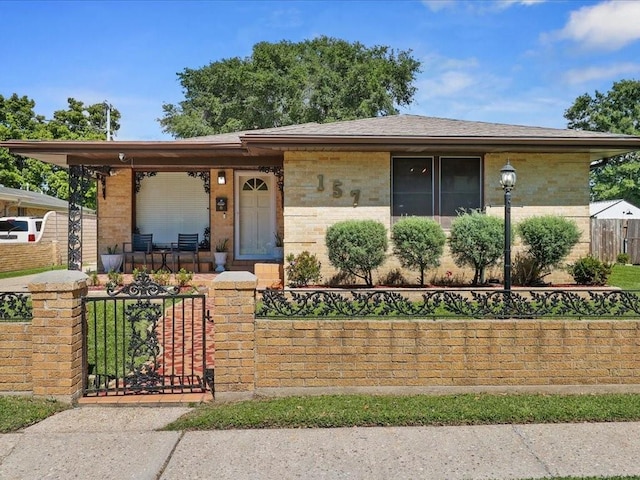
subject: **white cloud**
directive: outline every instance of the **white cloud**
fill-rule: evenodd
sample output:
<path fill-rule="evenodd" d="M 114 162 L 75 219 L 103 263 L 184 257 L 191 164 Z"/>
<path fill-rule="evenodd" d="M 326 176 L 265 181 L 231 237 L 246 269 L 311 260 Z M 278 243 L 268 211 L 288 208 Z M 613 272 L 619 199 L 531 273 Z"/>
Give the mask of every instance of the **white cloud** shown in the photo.
<path fill-rule="evenodd" d="M 588 48 L 603 50 L 617 50 L 630 43 L 640 39 L 640 1 L 622 1 L 610 0 L 591 6 L 583 7 L 571 13 L 569 20 L 563 29 L 546 36 L 552 39 L 567 39 L 579 43 Z"/>
<path fill-rule="evenodd" d="M 471 13 L 483 14 L 489 12 L 501 11 L 511 7 L 520 5 L 529 6 L 546 2 L 548 0 L 494 0 L 490 2 L 482 2 L 466 0 L 422 0 L 422 3 L 435 13 L 447 9 L 456 9 L 459 7 Z"/>
<path fill-rule="evenodd" d="M 622 63 L 603 67 L 590 67 L 579 69 L 569 69 L 563 76 L 565 82 L 571 85 L 581 84 L 593 81 L 608 80 L 614 80 L 629 74 L 640 74 L 640 63 Z"/>
<path fill-rule="evenodd" d="M 496 0 L 497 7 L 501 9 L 505 9 L 517 5 L 530 6 L 543 3 L 548 0 Z"/>
<path fill-rule="evenodd" d="M 422 0 L 422 3 L 430 9 L 431 11 L 436 12 L 449 8 L 453 8 L 456 4 L 456 0 Z"/>

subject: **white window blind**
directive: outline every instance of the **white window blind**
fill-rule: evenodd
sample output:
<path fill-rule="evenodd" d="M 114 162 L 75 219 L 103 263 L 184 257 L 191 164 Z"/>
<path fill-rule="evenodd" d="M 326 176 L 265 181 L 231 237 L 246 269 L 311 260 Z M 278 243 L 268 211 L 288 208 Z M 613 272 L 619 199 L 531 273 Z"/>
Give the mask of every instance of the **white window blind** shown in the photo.
<path fill-rule="evenodd" d="M 199 242 L 204 239 L 204 229 L 209 226 L 209 195 L 204 189 L 203 179 L 188 176 L 186 172 L 159 172 L 155 175 L 143 178 L 140 185 L 140 189 L 136 196 L 136 225 L 140 233 L 152 233 L 154 244 L 166 244 L 177 241 L 178 233 L 199 233 Z"/>

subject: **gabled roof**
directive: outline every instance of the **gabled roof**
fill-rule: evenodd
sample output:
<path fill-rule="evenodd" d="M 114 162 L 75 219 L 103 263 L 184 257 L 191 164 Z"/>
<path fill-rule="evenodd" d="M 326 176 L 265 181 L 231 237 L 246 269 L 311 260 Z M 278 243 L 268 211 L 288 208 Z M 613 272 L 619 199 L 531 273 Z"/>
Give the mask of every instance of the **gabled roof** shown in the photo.
<path fill-rule="evenodd" d="M 589 153 L 591 161 L 640 150 L 640 137 L 617 134 L 457 120 L 411 115 L 395 115 L 321 124 L 311 123 L 206 136 L 170 141 L 147 142 L 13 141 L 0 143 L 15 153 L 62 165 L 80 164 L 97 165 L 118 165 L 118 151 L 137 161 L 137 166 L 143 166 L 147 163 L 162 167 L 261 165 L 274 165 L 282 162 L 282 152 L 293 150 L 428 152 L 472 152 L 476 154 L 492 152 L 576 152 Z"/>
<path fill-rule="evenodd" d="M 608 200 L 592 202 L 590 204 L 590 216 L 596 218 L 618 218 L 629 219 L 633 218 L 635 219 L 640 218 L 640 208 L 622 199 L 616 199 L 614 200 Z"/>
<path fill-rule="evenodd" d="M 62 212 L 66 212 L 68 209 L 68 202 L 64 200 L 38 192 L 7 187 L 0 185 L 0 200 L 10 202 L 21 207 L 40 208 Z M 92 210 L 84 209 L 88 212 Z"/>

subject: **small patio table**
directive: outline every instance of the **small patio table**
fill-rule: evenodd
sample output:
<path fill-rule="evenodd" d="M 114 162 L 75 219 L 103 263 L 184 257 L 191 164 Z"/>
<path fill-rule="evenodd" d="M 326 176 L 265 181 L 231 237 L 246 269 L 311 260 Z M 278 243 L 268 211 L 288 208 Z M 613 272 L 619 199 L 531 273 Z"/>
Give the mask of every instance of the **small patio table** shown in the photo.
<path fill-rule="evenodd" d="M 153 253 L 160 253 L 162 260 L 159 270 L 165 269 L 172 273 L 174 271 L 168 266 L 167 261 L 167 255 L 173 252 L 170 245 L 162 244 L 154 245 Z"/>

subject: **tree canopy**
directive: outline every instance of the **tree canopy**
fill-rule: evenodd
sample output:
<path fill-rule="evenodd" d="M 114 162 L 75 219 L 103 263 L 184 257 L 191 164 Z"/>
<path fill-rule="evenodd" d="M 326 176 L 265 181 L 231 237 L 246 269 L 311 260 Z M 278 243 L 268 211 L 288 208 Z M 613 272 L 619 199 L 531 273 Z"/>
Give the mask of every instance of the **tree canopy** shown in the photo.
<path fill-rule="evenodd" d="M 297 43 L 282 41 L 278 43 L 261 42 L 255 45 L 251 56 L 246 58 L 237 57 L 220 60 L 198 69 L 185 68 L 178 76 L 186 98 L 178 105 L 163 104 L 164 117 L 159 120 L 164 132 L 180 138 L 312 122 L 326 122 L 395 114 L 399 112 L 398 107 L 411 104 L 416 89 L 413 84 L 421 62 L 411 57 L 411 51 L 396 51 L 386 46 L 367 47 L 358 42 L 351 42 L 323 36 Z"/>
<path fill-rule="evenodd" d="M 52 119 L 48 120 L 43 116 L 35 113 L 35 101 L 25 96 L 14 94 L 9 97 L 0 96 L 0 141 L 11 140 L 101 140 L 106 138 L 106 112 L 104 103 L 87 105 L 73 98 L 68 98 L 68 109 L 55 111 Z M 37 160 L 10 154 L 7 149 L 0 148 L 0 184 L 8 187 L 38 191 L 64 200 L 68 200 L 68 176 L 66 170 Z M 85 206 L 95 209 L 95 183 L 86 190 Z M 119 130 L 120 113 L 113 108 L 110 115 L 111 131 Z"/>
<path fill-rule="evenodd" d="M 596 91 L 593 97 L 586 93 L 578 97 L 570 108 L 566 110 L 564 115 L 568 122 L 568 128 L 575 129 L 635 135 L 640 135 L 640 81 L 632 80 L 622 80 L 614 83 L 610 91 L 603 93 Z M 591 171 L 591 192 L 592 200 L 599 200 L 624 199 L 636 205 L 640 205 L 640 155 L 636 152 L 608 159 L 593 167 Z"/>

